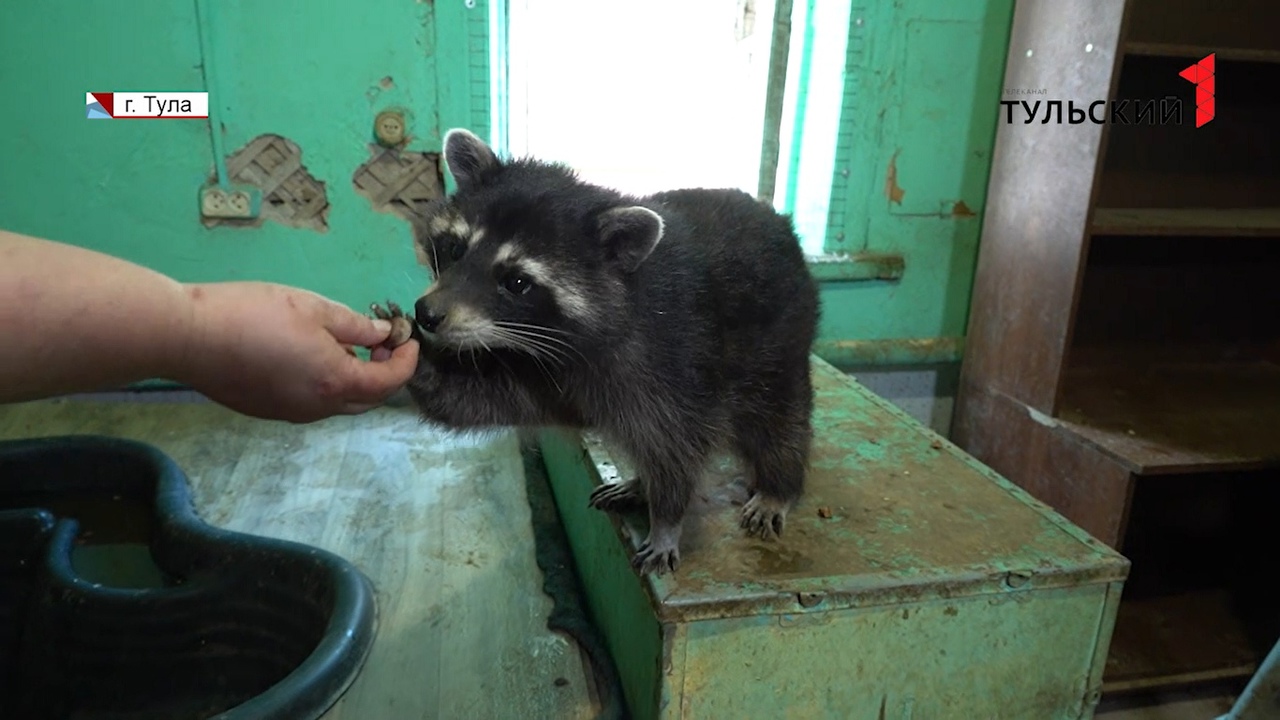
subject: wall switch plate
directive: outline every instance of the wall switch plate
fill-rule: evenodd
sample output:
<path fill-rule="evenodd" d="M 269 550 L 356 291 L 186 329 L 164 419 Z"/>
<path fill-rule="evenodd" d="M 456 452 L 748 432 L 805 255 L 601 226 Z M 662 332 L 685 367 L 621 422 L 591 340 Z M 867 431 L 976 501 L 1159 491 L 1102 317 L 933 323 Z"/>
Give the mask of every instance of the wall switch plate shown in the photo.
<path fill-rule="evenodd" d="M 258 188 L 243 186 L 220 187 L 216 186 L 204 186 L 200 192 L 200 208 L 202 217 L 217 218 L 252 219 L 257 217 L 261 204 L 261 193 Z"/>

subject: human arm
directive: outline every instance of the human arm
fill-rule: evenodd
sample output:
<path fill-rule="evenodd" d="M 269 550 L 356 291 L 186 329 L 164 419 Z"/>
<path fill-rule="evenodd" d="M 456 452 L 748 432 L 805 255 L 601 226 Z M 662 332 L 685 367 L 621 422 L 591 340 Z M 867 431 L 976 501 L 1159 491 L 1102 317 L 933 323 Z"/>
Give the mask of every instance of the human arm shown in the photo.
<path fill-rule="evenodd" d="M 417 341 L 399 346 L 384 362 L 364 362 L 349 351 L 350 346 L 375 347 L 386 339 L 389 327 L 309 291 L 266 283 L 244 282 L 185 284 L 140 266 L 87 249 L 0 231 L 0 402 L 23 401 L 67 393 L 97 390 L 153 378 L 178 381 L 237 411 L 255 417 L 307 422 L 338 414 L 362 412 L 381 403 L 407 381 L 417 363 Z"/>

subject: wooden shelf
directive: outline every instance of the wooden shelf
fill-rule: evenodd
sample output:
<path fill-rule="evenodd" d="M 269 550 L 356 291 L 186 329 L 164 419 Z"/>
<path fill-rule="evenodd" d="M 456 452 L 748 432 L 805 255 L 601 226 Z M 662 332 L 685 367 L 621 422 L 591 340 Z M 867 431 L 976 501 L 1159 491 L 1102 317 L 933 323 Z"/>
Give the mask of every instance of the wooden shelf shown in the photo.
<path fill-rule="evenodd" d="M 1247 679 L 1280 634 L 1280 618 L 1275 615 L 1270 573 L 1253 559 L 1250 550 L 1266 546 L 1274 536 L 1271 510 L 1280 499 L 1280 468 L 1250 472 L 1192 474 L 1173 477 L 1138 479 L 1133 489 L 1129 522 L 1121 548 L 1133 564 L 1122 595 L 1107 666 L 1104 671 L 1104 689 L 1112 694 Z"/>
<path fill-rule="evenodd" d="M 1263 48 L 1221 47 L 1155 42 L 1129 41 L 1124 46 L 1126 55 L 1161 57 L 1182 57 L 1194 62 L 1212 53 L 1216 55 L 1215 60 L 1272 63 L 1280 63 L 1280 50 Z"/>
<path fill-rule="evenodd" d="M 1280 62 L 1280 45 L 1273 30 L 1280 24 L 1280 5 L 1272 0 L 1233 0 L 1229 8 L 1211 0 L 1131 0 L 1129 7 L 1128 37 L 1122 46 L 1126 54 L 1180 57 L 1196 60 L 1215 51 L 1219 60 L 1240 60 L 1270 62 Z"/>
<path fill-rule="evenodd" d="M 1231 596 L 1227 591 L 1204 590 L 1154 597 L 1121 601 L 1103 680 L 1103 693 L 1123 693 L 1189 684 L 1248 678 L 1255 672 L 1260 657 L 1250 642 L 1246 629 L 1231 609 Z"/>
<path fill-rule="evenodd" d="M 1093 235 L 1120 235 L 1207 236 L 1232 237 L 1280 236 L 1280 208 L 1242 208 L 1224 209 L 1202 208 L 1178 209 L 1152 208 L 1100 208 L 1095 210 L 1092 228 Z"/>
<path fill-rule="evenodd" d="M 1109 353 L 1090 357 L 1084 351 L 1073 351 L 1072 365 L 1065 374 L 1059 421 L 1086 443 L 1107 454 L 1135 474 L 1151 475 L 1256 469 L 1280 465 L 1280 365 L 1270 359 L 1221 360 L 1187 354 Z"/>
<path fill-rule="evenodd" d="M 1119 38 L 1120 64 L 1049 63 L 1011 52 L 1005 76 L 1010 87 L 1070 87 L 1083 96 L 1127 99 L 1127 121 L 1029 141 L 1016 127 L 1001 126 L 997 135 L 953 434 L 963 448 L 1131 559 L 1103 679 L 1103 691 L 1113 693 L 1248 678 L 1280 632 L 1265 566 L 1256 563 L 1256 549 L 1271 541 L 1280 487 L 1280 250 L 1280 138 L 1274 127 L 1280 107 L 1280 1 L 1237 0 L 1227 12 L 1211 0 L 1136 0 L 1115 4 L 1068 0 L 1071 33 L 1061 30 L 1065 3 L 1017 4 L 1010 45 L 1063 54 L 1086 43 L 1076 31 Z M 1193 90 L 1180 71 L 1213 52 L 1218 61 L 1217 114 L 1211 124 L 1195 127 Z M 1054 163 L 1053 193 L 1026 192 L 1044 181 L 1045 157 Z M 1182 117 L 1173 122 L 1158 99 L 1182 98 Z"/>

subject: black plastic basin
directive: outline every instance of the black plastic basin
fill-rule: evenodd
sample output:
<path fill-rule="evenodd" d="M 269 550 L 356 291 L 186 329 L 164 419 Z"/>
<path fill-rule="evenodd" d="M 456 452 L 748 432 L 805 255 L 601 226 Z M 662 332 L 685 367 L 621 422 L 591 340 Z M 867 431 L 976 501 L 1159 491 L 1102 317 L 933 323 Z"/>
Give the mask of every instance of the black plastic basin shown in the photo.
<path fill-rule="evenodd" d="M 147 444 L 97 436 L 62 437 L 0 442 L 0 718 L 138 720 L 148 719 L 314 720 L 341 696 L 362 666 L 375 634 L 375 600 L 369 580 L 346 560 L 306 545 L 213 528 L 195 516 L 187 477 L 171 458 Z"/>

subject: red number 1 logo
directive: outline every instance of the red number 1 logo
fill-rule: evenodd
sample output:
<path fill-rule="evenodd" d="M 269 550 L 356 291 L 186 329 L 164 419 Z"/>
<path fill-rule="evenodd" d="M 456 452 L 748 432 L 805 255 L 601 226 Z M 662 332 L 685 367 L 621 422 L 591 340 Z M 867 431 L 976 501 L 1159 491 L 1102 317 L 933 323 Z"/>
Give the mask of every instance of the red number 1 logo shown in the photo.
<path fill-rule="evenodd" d="M 1215 53 L 1211 53 L 1196 63 L 1186 68 L 1179 73 L 1180 77 L 1194 84 L 1196 96 L 1195 110 L 1196 118 L 1195 128 L 1200 128 L 1215 118 Z"/>

